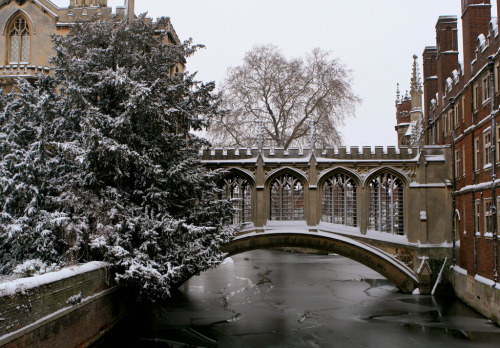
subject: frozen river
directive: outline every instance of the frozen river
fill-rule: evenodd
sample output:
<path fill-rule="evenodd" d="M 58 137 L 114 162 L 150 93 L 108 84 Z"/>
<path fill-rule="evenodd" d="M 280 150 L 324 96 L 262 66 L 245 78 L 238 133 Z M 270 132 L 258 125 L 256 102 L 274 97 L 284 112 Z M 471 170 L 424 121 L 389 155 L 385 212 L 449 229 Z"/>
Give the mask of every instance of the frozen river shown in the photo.
<path fill-rule="evenodd" d="M 152 306 L 143 306 L 141 311 L 109 333 L 95 347 L 305 347 L 455 347 L 500 347 L 500 328 L 453 298 L 409 295 L 402 294 L 383 277 L 360 264 L 340 256 L 312 255 L 266 250 L 258 250 L 234 256 L 216 269 L 208 271 L 187 281 L 167 304 Z"/>

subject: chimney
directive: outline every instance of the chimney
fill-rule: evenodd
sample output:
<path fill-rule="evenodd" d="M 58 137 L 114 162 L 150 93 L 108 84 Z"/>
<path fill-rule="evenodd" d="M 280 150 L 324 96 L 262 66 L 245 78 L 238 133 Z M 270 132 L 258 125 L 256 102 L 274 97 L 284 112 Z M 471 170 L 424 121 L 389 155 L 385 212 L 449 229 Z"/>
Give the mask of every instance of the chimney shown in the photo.
<path fill-rule="evenodd" d="M 458 18 L 455 16 L 440 16 L 437 22 L 436 27 L 437 55 L 436 61 L 437 69 L 437 89 L 439 100 L 439 104 L 443 105 L 442 99 L 446 81 L 446 79 L 452 75 L 452 71 L 459 68 L 458 53 Z"/>
<path fill-rule="evenodd" d="M 464 76 L 467 81 L 471 78 L 471 63 L 475 58 L 475 54 L 477 38 L 481 34 L 487 36 L 491 19 L 491 7 L 490 0 L 462 0 L 462 14 L 463 36 L 464 72 Z"/>
<path fill-rule="evenodd" d="M 423 53 L 423 75 L 424 97 L 424 108 L 423 112 L 425 121 L 428 121 L 430 107 L 431 105 L 431 101 L 435 96 L 438 91 L 437 66 L 436 60 L 437 60 L 437 47 L 426 47 Z"/>

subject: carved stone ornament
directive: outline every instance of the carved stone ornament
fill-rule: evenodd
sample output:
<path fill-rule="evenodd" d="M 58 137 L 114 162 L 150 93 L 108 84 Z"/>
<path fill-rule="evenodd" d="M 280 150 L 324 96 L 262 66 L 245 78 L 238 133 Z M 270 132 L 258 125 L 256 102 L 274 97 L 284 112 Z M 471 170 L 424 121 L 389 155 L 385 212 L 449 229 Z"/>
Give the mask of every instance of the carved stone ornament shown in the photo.
<path fill-rule="evenodd" d="M 373 169 L 372 167 L 359 167 L 355 168 L 355 170 L 358 174 L 361 179 L 364 180 Z"/>

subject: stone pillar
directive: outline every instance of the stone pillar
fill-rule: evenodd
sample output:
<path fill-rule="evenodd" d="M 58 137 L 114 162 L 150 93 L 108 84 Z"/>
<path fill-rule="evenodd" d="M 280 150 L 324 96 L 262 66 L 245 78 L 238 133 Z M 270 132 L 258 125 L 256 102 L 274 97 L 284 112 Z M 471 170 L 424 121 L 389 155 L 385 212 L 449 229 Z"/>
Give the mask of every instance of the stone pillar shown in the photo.
<path fill-rule="evenodd" d="M 360 228 L 360 232 L 365 235 L 367 231 L 368 220 L 369 190 L 364 188 L 360 184 L 356 191 L 357 196 L 357 200 L 358 220 L 358 224 Z"/>
<path fill-rule="evenodd" d="M 317 165 L 315 157 L 314 152 L 310 158 L 309 165 L 309 171 L 308 175 L 309 185 L 308 189 L 309 193 L 309 203 L 308 216 L 306 216 L 306 219 L 308 226 L 316 226 L 319 222 L 318 210 L 318 206 L 321 207 L 321 203 L 320 198 L 318 194 L 318 190 L 317 186 L 318 184 L 318 180 Z"/>
<path fill-rule="evenodd" d="M 265 176 L 264 165 L 263 161 L 262 154 L 259 154 L 256 165 L 256 177 L 255 175 L 256 183 L 256 196 L 254 209 L 255 215 L 254 223 L 256 227 L 262 227 L 266 224 L 268 215 L 267 212 L 270 209 L 267 205 L 265 185 Z"/>

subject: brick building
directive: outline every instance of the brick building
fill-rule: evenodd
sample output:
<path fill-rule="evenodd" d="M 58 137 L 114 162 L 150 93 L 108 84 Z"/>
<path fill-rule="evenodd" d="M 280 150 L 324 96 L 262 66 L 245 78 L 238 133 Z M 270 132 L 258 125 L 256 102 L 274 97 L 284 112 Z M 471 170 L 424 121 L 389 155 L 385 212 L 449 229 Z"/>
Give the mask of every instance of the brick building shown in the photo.
<path fill-rule="evenodd" d="M 398 92 L 396 103 L 397 113 L 397 127 L 399 144 L 449 145 L 452 149 L 453 163 L 454 219 L 454 233 L 457 249 L 455 256 L 456 264 L 468 274 L 496 284 L 498 280 L 499 249 L 497 240 L 499 221 L 500 191 L 498 187 L 500 183 L 496 178 L 500 173 L 500 114 L 499 110 L 500 94 L 500 41 L 497 18 L 491 15 L 491 0 L 462 0 L 463 62 L 459 63 L 458 34 L 458 16 L 440 16 L 436 25 L 436 46 L 426 47 L 423 52 L 423 103 L 422 126 L 419 132 L 411 128 L 411 123 L 417 120 L 409 118 L 411 113 L 419 108 L 413 98 L 420 98 L 413 91 L 420 89 L 417 67 L 415 60 L 412 81 L 412 95 L 401 99 Z M 500 13 L 500 0 L 496 0 L 498 7 Z"/>

